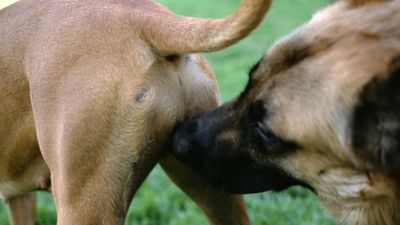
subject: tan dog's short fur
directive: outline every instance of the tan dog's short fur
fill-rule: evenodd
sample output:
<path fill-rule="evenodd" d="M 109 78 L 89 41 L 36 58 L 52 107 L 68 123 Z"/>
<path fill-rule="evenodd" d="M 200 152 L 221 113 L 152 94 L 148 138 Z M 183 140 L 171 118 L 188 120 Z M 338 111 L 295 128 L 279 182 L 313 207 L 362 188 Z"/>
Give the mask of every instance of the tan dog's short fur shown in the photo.
<path fill-rule="evenodd" d="M 318 13 L 307 23 L 272 47 L 252 70 L 250 80 L 246 89 L 239 97 L 211 112 L 205 113 L 184 123 L 175 135 L 175 154 L 216 185 L 235 193 L 258 192 L 272 189 L 279 190 L 297 184 L 312 188 L 319 196 L 326 207 L 343 225 L 400 225 L 400 34 L 400 0 L 342 0 L 334 3 Z"/>
<path fill-rule="evenodd" d="M 30 192 L 39 189 L 48 189 L 51 184 L 57 210 L 57 225 L 97 224 L 123 224 L 128 207 L 134 194 L 149 172 L 160 160 L 163 168 L 177 185 L 181 187 L 204 211 L 212 224 L 249 224 L 241 196 L 227 195 L 211 188 L 206 195 L 201 192 L 209 185 L 171 157 L 165 157 L 165 142 L 175 123 L 193 114 L 208 110 L 218 105 L 219 95 L 215 78 L 204 57 L 200 54 L 190 54 L 221 49 L 240 40 L 259 24 L 270 5 L 269 0 L 245 0 L 235 13 L 224 19 L 200 19 L 177 16 L 164 7 L 149 0 L 23 0 L 0 11 L 0 187 L 0 196 L 8 203 L 13 224 L 33 224 L 34 198 Z"/>

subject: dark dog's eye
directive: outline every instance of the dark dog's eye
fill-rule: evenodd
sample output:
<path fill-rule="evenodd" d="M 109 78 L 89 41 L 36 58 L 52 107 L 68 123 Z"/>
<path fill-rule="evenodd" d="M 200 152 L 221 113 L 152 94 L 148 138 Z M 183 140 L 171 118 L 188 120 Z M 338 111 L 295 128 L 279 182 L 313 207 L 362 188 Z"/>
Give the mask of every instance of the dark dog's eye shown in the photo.
<path fill-rule="evenodd" d="M 253 127 L 255 135 L 257 136 L 257 138 L 261 139 L 261 141 L 267 144 L 269 144 L 274 141 L 274 135 L 265 128 L 262 122 L 256 122 Z"/>
<path fill-rule="evenodd" d="M 267 116 L 267 110 L 266 110 L 262 101 L 255 101 L 251 106 L 249 110 L 249 114 L 250 118 L 254 121 L 259 121 L 265 119 Z"/>
<path fill-rule="evenodd" d="M 266 118 L 266 110 L 264 106 L 262 101 L 257 101 L 253 103 L 249 109 L 248 114 L 248 118 L 247 123 L 249 128 L 253 134 L 256 138 L 257 139 L 262 139 L 259 141 L 263 142 L 269 140 L 269 133 L 266 128 L 263 122 Z"/>
<path fill-rule="evenodd" d="M 271 131 L 266 123 L 266 118 L 265 113 L 261 114 L 264 115 L 260 117 L 260 111 L 256 111 L 249 115 L 256 116 L 249 119 L 248 127 L 248 131 L 250 135 L 252 143 L 256 144 L 256 146 L 260 147 L 261 152 L 268 155 L 268 157 L 275 156 L 280 156 L 297 149 L 297 145 L 293 142 L 285 140 L 277 136 Z M 255 120 L 256 117 L 258 120 Z"/>
<path fill-rule="evenodd" d="M 267 121 L 268 117 L 268 110 L 266 109 L 263 101 L 256 101 L 250 106 L 248 113 L 247 126 L 249 130 L 248 131 L 251 137 L 252 141 L 263 149 L 263 152 L 270 154 L 279 154 L 281 149 L 281 139 L 277 137 L 274 133 L 270 131 L 265 121 Z"/>
<path fill-rule="evenodd" d="M 296 149 L 296 144 L 292 142 L 288 141 L 286 141 L 278 137 L 273 133 L 261 122 L 256 122 L 258 123 L 254 123 L 254 125 L 252 129 L 252 132 L 255 143 L 262 148 L 262 151 L 270 156 L 278 156 L 284 154 L 293 150 Z"/>

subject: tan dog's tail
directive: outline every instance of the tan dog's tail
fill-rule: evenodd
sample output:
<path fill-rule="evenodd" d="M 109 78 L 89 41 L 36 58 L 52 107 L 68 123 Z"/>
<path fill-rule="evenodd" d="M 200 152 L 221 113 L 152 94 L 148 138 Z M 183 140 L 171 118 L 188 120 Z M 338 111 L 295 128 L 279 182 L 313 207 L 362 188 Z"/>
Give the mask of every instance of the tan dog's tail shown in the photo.
<path fill-rule="evenodd" d="M 244 0 L 239 9 L 229 16 L 223 19 L 204 19 L 178 16 L 165 12 L 166 15 L 148 18 L 148 22 L 144 28 L 143 33 L 145 39 L 154 49 L 158 53 L 162 55 L 170 55 L 188 53 L 216 51 L 232 44 L 247 36 L 253 29 L 259 25 L 270 7 L 272 0 Z"/>

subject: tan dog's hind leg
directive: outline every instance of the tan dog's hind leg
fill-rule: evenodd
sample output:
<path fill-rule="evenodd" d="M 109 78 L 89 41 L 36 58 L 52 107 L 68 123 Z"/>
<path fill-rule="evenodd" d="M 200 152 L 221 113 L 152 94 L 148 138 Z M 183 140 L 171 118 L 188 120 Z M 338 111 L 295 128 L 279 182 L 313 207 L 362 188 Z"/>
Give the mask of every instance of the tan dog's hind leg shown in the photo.
<path fill-rule="evenodd" d="M 71 225 L 75 224 L 86 225 L 123 225 L 127 211 L 133 195 L 144 179 L 150 170 L 156 163 L 156 159 L 144 159 L 139 156 L 137 158 L 125 155 L 122 149 L 129 149 L 128 147 L 114 146 L 104 138 L 103 140 L 96 138 L 89 148 L 88 143 L 82 143 L 82 145 L 68 146 L 65 148 L 57 148 L 52 152 L 46 152 L 43 156 L 54 155 L 49 159 L 49 164 L 52 171 L 51 177 L 52 181 L 52 189 L 58 214 L 57 221 L 57 225 Z M 82 134 L 82 130 L 73 130 L 57 138 L 64 139 L 69 139 L 74 131 Z M 87 142 L 91 142 L 91 137 L 87 137 Z M 104 127 L 99 126 L 98 129 L 104 129 Z"/>
<path fill-rule="evenodd" d="M 240 195 L 231 195 L 223 193 L 210 186 L 208 183 L 193 172 L 186 166 L 178 161 L 173 156 L 169 156 L 160 162 L 163 169 L 168 175 L 184 192 L 190 196 L 203 211 L 207 216 L 211 224 L 216 225 L 246 225 L 250 224 L 246 211 L 245 203 Z"/>
<path fill-rule="evenodd" d="M 37 193 L 33 192 L 25 195 L 10 199 L 6 203 L 9 213 L 9 217 L 12 225 L 35 225 L 35 198 L 36 194 Z"/>
<path fill-rule="evenodd" d="M 52 189 L 58 214 L 57 225 L 71 225 L 75 224 L 86 225 L 122 225 L 134 192 L 140 185 L 150 169 L 156 164 L 157 159 L 144 158 L 140 155 L 135 155 L 130 146 L 119 139 L 116 134 L 117 130 L 112 129 L 105 132 L 94 132 L 110 129 L 100 122 L 90 121 L 87 125 L 91 129 L 78 128 L 73 125 L 65 129 L 56 129 L 57 136 L 49 140 L 66 140 L 66 142 L 53 148 L 47 148 L 46 143 L 43 149 L 44 155 L 51 169 Z M 94 120 L 99 118 L 95 115 L 85 119 Z M 86 121 L 77 121 L 82 125 Z M 69 119 L 68 124 L 73 123 Z"/>
<path fill-rule="evenodd" d="M 141 127 L 151 122 L 144 121 L 137 114 L 148 115 L 147 108 L 134 105 L 134 101 L 130 92 L 134 84 L 128 81 L 119 81 L 119 73 L 113 72 L 111 77 L 103 67 L 96 71 L 97 66 L 107 64 L 101 61 L 95 65 L 87 64 L 72 69 L 70 74 L 42 73 L 31 84 L 31 90 L 32 102 L 41 152 L 51 172 L 52 189 L 57 210 L 57 225 L 122 225 L 132 198 L 133 194 L 159 159 L 148 133 L 145 128 Z M 96 76 L 90 76 L 86 74 L 96 74 Z"/>

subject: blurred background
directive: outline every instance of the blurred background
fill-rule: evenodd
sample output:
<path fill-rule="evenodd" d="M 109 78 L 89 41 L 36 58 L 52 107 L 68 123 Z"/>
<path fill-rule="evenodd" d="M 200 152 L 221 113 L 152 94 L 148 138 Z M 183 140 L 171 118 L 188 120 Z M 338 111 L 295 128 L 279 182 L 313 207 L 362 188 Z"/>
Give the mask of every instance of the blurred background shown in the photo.
<path fill-rule="evenodd" d="M 248 78 L 247 73 L 251 67 L 274 42 L 306 21 L 320 8 L 328 4 L 330 0 L 293 0 L 279 1 L 275 0 L 270 12 L 260 27 L 247 38 L 239 43 L 225 50 L 215 53 L 211 53 L 206 55 L 218 78 L 223 102 L 239 94 L 244 87 Z M 138 225 L 201 225 L 208 224 L 206 219 L 194 203 L 175 187 L 160 168 L 156 167 L 137 193 L 132 204 L 126 221 L 127 225 L 133 224 Z M 323 209 L 320 202 L 314 194 L 307 190 L 299 187 L 294 187 L 279 193 L 270 192 L 259 194 L 246 195 L 245 198 L 250 218 L 253 225 L 336 225 L 334 221 Z M 241 0 L 157 0 L 178 14 L 199 17 L 210 17 L 214 18 L 223 17 L 229 14 L 240 5 Z M 47 193 L 38 193 L 37 214 L 37 224 L 44 225 L 56 224 L 56 215 L 51 194 Z M 8 225 L 7 212 L 3 204 L 0 204 L 0 225 Z M 16 0 L 0 0 L 0 8 L 10 3 Z"/>

